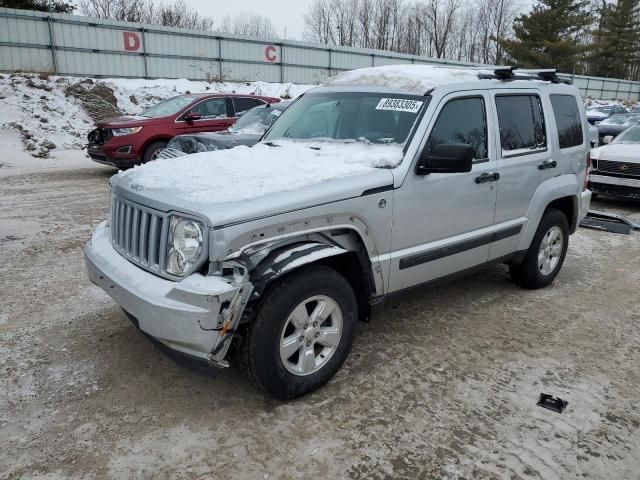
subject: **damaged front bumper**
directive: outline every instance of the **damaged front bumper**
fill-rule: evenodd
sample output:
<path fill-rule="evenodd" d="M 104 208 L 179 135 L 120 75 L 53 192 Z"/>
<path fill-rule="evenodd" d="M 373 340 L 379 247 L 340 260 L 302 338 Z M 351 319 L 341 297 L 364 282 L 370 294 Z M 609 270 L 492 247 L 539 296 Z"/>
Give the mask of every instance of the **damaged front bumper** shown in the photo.
<path fill-rule="evenodd" d="M 140 329 L 171 349 L 219 367 L 229 366 L 225 359 L 233 334 L 239 322 L 253 287 L 250 282 L 238 284 L 229 282 L 219 277 L 194 274 L 178 282 L 167 280 L 145 271 L 131 263 L 114 250 L 110 241 L 110 230 L 106 222 L 98 226 L 85 248 L 85 258 L 90 280 L 105 291 L 126 311 L 137 320 Z"/>

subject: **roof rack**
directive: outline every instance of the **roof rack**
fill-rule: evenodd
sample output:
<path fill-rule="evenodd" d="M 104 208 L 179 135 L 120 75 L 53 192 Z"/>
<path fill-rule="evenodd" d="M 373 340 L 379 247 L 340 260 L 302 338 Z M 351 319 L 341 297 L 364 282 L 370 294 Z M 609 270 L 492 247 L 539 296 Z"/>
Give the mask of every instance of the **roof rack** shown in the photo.
<path fill-rule="evenodd" d="M 517 67 L 507 66 L 494 68 L 493 74 L 480 74 L 479 77 L 483 79 L 496 79 L 504 81 L 519 80 L 538 80 L 547 81 L 553 83 L 562 83 L 571 84 L 571 80 L 562 79 L 558 77 L 556 69 L 518 69 Z"/>

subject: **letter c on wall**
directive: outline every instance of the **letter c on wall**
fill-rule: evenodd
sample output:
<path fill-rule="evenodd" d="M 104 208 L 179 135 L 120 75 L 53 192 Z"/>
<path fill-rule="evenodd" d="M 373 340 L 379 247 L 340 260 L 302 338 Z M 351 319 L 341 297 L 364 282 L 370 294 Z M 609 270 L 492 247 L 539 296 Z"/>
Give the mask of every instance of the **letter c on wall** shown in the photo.
<path fill-rule="evenodd" d="M 124 46 L 125 51 L 136 51 L 140 49 L 141 45 L 140 38 L 137 33 L 131 32 L 123 32 L 123 36 Z"/>
<path fill-rule="evenodd" d="M 265 57 L 268 62 L 275 62 L 277 59 L 277 53 L 276 55 L 277 50 L 275 46 L 273 45 L 268 45 L 265 49 Z"/>

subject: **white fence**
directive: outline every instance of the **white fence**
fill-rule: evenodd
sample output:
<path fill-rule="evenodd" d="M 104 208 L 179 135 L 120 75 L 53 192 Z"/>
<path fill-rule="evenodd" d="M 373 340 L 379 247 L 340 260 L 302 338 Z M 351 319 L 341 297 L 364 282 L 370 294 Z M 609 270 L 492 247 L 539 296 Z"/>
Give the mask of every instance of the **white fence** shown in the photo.
<path fill-rule="evenodd" d="M 319 83 L 335 72 L 364 67 L 403 63 L 482 66 L 478 64 L 442 60 L 368 49 L 340 47 L 285 40 L 263 39 L 99 19 L 62 14 L 55 14 L 0 8 L 0 71 L 34 71 L 65 75 L 107 77 L 217 79 L 241 81 L 261 80 L 270 82 Z M 640 82 L 593 77 L 561 75 L 572 80 L 581 90 L 583 95 L 603 99 L 617 99 L 640 100 Z"/>

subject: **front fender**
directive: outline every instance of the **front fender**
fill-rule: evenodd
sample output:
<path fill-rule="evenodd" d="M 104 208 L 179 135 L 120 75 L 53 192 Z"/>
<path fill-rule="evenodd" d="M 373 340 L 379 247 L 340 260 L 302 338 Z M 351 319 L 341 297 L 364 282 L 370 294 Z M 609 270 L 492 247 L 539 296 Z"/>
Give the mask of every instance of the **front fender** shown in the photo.
<path fill-rule="evenodd" d="M 280 277 L 293 270 L 322 259 L 346 253 L 349 251 L 337 246 L 329 245 L 317 242 L 291 244 L 274 250 L 257 265 L 250 274 L 250 278 L 254 288 L 251 299 L 259 298 L 268 284 Z"/>

